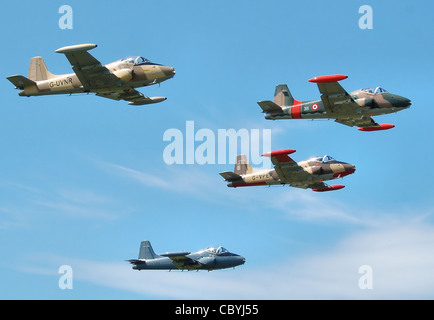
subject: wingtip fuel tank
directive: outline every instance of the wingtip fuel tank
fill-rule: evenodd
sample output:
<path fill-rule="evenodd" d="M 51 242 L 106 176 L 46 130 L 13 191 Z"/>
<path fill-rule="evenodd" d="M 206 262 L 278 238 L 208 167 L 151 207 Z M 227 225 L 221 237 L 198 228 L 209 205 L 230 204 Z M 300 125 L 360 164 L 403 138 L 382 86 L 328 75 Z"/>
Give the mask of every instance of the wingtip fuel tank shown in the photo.
<path fill-rule="evenodd" d="M 340 74 L 335 74 L 337 75 L 331 75 L 319 76 L 312 78 L 308 80 L 309 82 L 318 83 L 323 83 L 340 81 L 348 78 L 348 76 Z"/>
<path fill-rule="evenodd" d="M 297 151 L 293 149 L 282 149 L 284 150 L 279 150 L 267 152 L 263 154 L 262 155 L 262 156 L 267 157 L 273 157 L 281 155 L 286 155 L 291 154 Z"/>
<path fill-rule="evenodd" d="M 312 189 L 312 191 L 318 192 L 322 192 L 338 190 L 343 188 L 346 186 L 342 185 L 330 185 L 329 187 L 321 189 Z"/>
<path fill-rule="evenodd" d="M 391 129 L 395 127 L 395 125 L 391 124 L 381 124 L 377 127 L 364 127 L 358 128 L 359 131 L 363 131 L 367 132 L 374 131 L 378 131 Z"/>

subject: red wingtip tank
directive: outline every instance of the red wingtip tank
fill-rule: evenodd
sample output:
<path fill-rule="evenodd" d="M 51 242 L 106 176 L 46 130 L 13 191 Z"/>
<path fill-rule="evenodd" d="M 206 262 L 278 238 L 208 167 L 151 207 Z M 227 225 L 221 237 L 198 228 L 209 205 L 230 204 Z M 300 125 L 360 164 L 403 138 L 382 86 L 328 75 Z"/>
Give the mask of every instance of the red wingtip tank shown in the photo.
<path fill-rule="evenodd" d="M 337 75 L 328 75 L 315 77 L 311 79 L 307 80 L 310 82 L 317 83 L 321 83 L 334 82 L 346 79 L 348 76 L 340 74 L 335 74 Z"/>
<path fill-rule="evenodd" d="M 297 151 L 293 149 L 282 149 L 284 150 L 280 150 L 272 151 L 262 154 L 262 156 L 267 157 L 273 157 L 281 155 L 286 155 L 291 154 Z"/>
<path fill-rule="evenodd" d="M 292 160 L 288 155 L 293 153 L 297 151 L 293 149 L 282 149 L 284 150 L 280 150 L 272 151 L 262 154 L 262 156 L 267 157 L 276 157 L 279 162 L 291 162 Z"/>
<path fill-rule="evenodd" d="M 312 191 L 319 192 L 321 192 L 332 191 L 341 189 L 345 187 L 344 185 L 331 185 L 327 188 L 321 189 L 312 189 Z"/>
<path fill-rule="evenodd" d="M 379 127 L 366 127 L 358 128 L 358 130 L 368 132 L 373 131 L 377 131 L 386 130 L 396 127 L 392 124 L 380 124 Z"/>

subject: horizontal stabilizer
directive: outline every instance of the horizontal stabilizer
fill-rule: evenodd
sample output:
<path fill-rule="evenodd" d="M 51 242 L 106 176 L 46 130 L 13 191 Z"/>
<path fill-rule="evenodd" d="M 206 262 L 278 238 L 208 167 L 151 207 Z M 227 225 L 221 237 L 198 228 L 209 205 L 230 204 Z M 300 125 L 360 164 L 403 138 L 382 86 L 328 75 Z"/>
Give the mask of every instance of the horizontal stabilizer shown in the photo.
<path fill-rule="evenodd" d="M 227 181 L 232 181 L 242 179 L 242 177 L 234 172 L 227 171 L 225 172 L 218 173 Z"/>
<path fill-rule="evenodd" d="M 125 260 L 132 264 L 136 265 L 139 264 L 143 264 L 144 262 L 143 260 L 135 259 L 128 259 L 130 260 Z"/>
<path fill-rule="evenodd" d="M 23 76 L 19 75 L 14 75 L 6 78 L 17 87 L 15 88 L 23 89 L 27 86 L 36 85 L 36 82 L 33 81 Z"/>
<path fill-rule="evenodd" d="M 262 101 L 258 102 L 258 104 L 263 110 L 263 112 L 267 112 L 271 113 L 276 112 L 281 112 L 282 110 L 282 108 L 278 105 L 272 101 L 268 101 L 268 100 L 266 101 Z"/>

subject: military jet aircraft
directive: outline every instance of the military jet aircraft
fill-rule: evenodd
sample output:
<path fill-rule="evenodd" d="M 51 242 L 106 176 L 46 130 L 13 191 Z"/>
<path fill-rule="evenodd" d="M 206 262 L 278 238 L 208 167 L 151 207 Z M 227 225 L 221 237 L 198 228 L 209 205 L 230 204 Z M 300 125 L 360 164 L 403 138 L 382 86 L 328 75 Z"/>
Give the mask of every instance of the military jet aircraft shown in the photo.
<path fill-rule="evenodd" d="M 355 166 L 344 162 L 340 162 L 327 155 L 320 157 L 313 157 L 303 161 L 296 162 L 288 156 L 296 151 L 292 149 L 285 149 L 265 153 L 261 156 L 271 157 L 271 160 L 274 165 L 274 169 L 268 169 L 258 170 L 251 167 L 245 155 L 238 155 L 235 166 L 235 172 L 223 172 L 219 174 L 228 182 L 228 187 L 238 187 L 268 185 L 281 185 L 288 184 L 293 187 L 306 189 L 310 187 L 313 191 L 320 192 L 336 190 L 344 188 L 344 185 L 328 185 L 323 181 L 341 178 L 355 172 Z"/>
<path fill-rule="evenodd" d="M 263 101 L 257 102 L 262 109 L 266 119 L 274 120 L 281 119 L 317 119 L 322 118 L 333 119 L 337 122 L 349 126 L 358 126 L 360 131 L 374 131 L 390 129 L 395 126 L 391 124 L 379 124 L 372 119 L 372 116 L 381 115 L 400 111 L 406 109 L 411 105 L 411 101 L 404 97 L 395 94 L 391 94 L 381 87 L 360 89 L 349 94 L 338 82 L 347 78 L 347 75 L 333 75 L 321 76 L 310 79 L 309 81 L 317 84 L 321 95 L 321 100 L 303 101 L 299 101 L 293 98 L 286 84 L 276 85 L 274 101 Z"/>
<path fill-rule="evenodd" d="M 65 54 L 72 66 L 74 73 L 59 75 L 55 75 L 49 72 L 42 57 L 35 57 L 31 59 L 27 78 L 20 75 L 14 75 L 6 78 L 20 90 L 19 96 L 34 96 L 58 94 L 93 93 L 99 96 L 116 100 L 126 100 L 131 105 L 141 105 L 155 103 L 166 100 L 166 97 L 148 97 L 139 92 L 135 88 L 156 84 L 172 78 L 175 74 L 174 68 L 154 63 L 140 56 L 121 59 L 104 66 L 87 51 L 98 46 L 95 44 L 80 44 L 59 48 L 55 52 Z"/>
<path fill-rule="evenodd" d="M 183 251 L 175 252 L 169 252 L 159 255 L 155 254 L 150 242 L 146 240 L 141 242 L 138 259 L 134 259 L 126 260 L 133 265 L 132 269 L 136 270 L 151 269 L 155 270 L 158 269 L 170 270 L 174 269 L 185 270 L 209 270 L 207 271 L 235 267 L 245 263 L 245 258 L 239 255 L 230 252 L 222 247 L 211 247 L 194 252 Z"/>

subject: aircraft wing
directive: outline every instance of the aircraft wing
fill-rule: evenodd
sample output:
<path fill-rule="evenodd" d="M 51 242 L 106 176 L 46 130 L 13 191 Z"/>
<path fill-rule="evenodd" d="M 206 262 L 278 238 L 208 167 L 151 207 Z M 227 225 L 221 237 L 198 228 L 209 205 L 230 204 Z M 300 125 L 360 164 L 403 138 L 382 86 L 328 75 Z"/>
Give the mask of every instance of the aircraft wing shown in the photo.
<path fill-rule="evenodd" d="M 168 252 L 160 255 L 162 256 L 170 258 L 173 262 L 177 263 L 188 264 L 195 264 L 196 262 L 196 261 L 186 256 L 192 252 L 186 252 L 182 251 L 184 252 Z"/>
<path fill-rule="evenodd" d="M 329 75 L 327 76 L 321 76 L 310 79 L 309 82 L 317 83 L 319 90 L 322 93 L 321 98 L 326 112 L 336 119 L 336 122 L 349 126 L 358 126 L 360 131 L 373 131 L 390 129 L 394 127 L 394 125 L 388 124 L 379 124 L 370 117 L 368 116 L 361 116 L 357 115 L 357 111 L 361 108 L 338 82 L 339 81 L 347 78 L 347 75 Z"/>
<path fill-rule="evenodd" d="M 272 163 L 274 164 L 274 168 L 280 179 L 284 183 L 296 186 L 300 185 L 300 187 L 306 185 L 311 175 L 307 172 L 292 159 L 287 155 L 295 152 L 295 150 L 289 149 L 273 151 L 263 154 L 263 156 L 267 156 L 271 158 Z"/>
<path fill-rule="evenodd" d="M 199 262 L 195 260 L 188 257 L 186 256 L 192 252 L 188 252 L 184 251 L 185 252 L 170 252 L 162 254 L 160 255 L 162 256 L 170 258 L 177 267 L 181 269 L 185 268 L 192 269 L 197 268 L 200 264 Z"/>
<path fill-rule="evenodd" d="M 374 131 L 385 130 L 393 128 L 395 126 L 392 124 L 379 124 L 370 117 L 366 116 L 363 116 L 359 118 L 339 118 L 335 120 L 336 122 L 344 124 L 350 126 L 358 126 L 360 131 Z"/>
<path fill-rule="evenodd" d="M 337 81 L 345 79 L 348 77 L 344 75 L 331 75 L 329 76 L 321 76 L 310 79 L 309 82 L 317 83 L 318 88 L 321 94 L 321 99 L 325 108 L 326 112 L 332 115 L 337 118 L 341 117 L 343 118 L 347 115 L 354 114 L 359 107 L 359 106 L 353 99 L 350 95 Z"/>
<path fill-rule="evenodd" d="M 370 117 L 366 116 L 362 116 L 361 118 L 337 118 L 335 121 L 342 124 L 349 126 L 355 126 L 363 128 L 380 127 L 380 125 Z"/>
<path fill-rule="evenodd" d="M 86 90 L 96 89 L 110 87 L 115 87 L 119 82 L 121 80 L 112 73 L 96 59 L 90 54 L 86 52 L 98 46 L 94 44 L 82 44 L 80 45 L 76 45 L 59 48 L 54 52 L 65 54 L 71 65 L 73 70 Z"/>
<path fill-rule="evenodd" d="M 150 104 L 160 102 L 167 99 L 164 97 L 148 97 L 144 95 L 140 92 L 134 89 L 126 89 L 128 90 L 123 89 L 115 90 L 117 89 L 112 89 L 108 91 L 101 91 L 95 94 L 98 96 L 107 98 L 115 100 L 124 100 L 129 101 L 129 105 L 139 105 Z"/>

